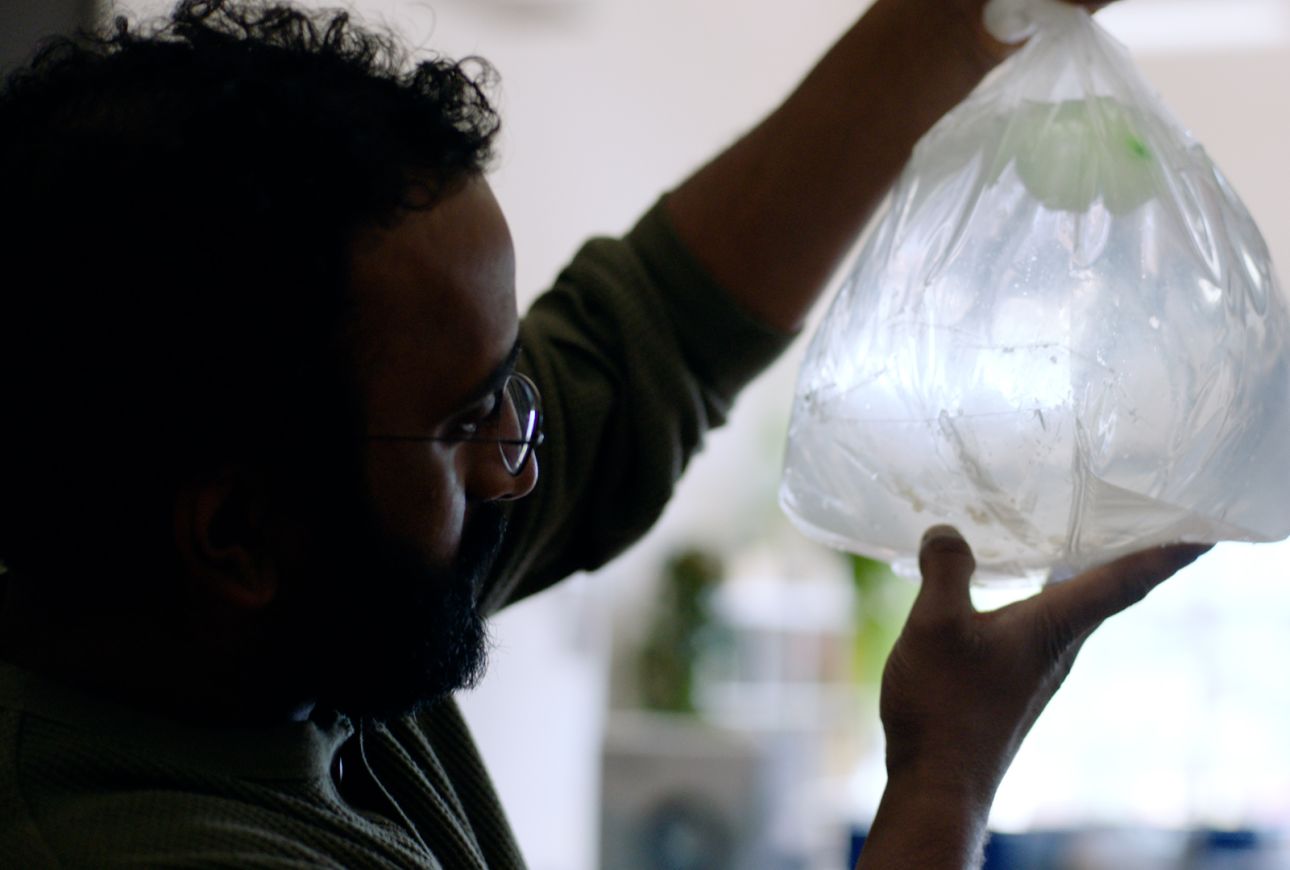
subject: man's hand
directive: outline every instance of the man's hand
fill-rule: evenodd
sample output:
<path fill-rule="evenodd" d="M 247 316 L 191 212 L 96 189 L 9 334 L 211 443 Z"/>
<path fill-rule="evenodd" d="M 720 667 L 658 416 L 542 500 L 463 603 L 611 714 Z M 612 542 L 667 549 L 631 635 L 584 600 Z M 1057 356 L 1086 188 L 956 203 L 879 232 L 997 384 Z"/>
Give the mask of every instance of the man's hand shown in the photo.
<path fill-rule="evenodd" d="M 882 682 L 881 713 L 887 740 L 888 785 L 859 867 L 970 867 L 978 860 L 985 835 L 985 823 L 995 791 L 1027 733 L 1069 672 L 1081 644 L 1102 621 L 1142 599 L 1153 588 L 1210 548 L 1206 546 L 1177 545 L 1140 552 L 1047 588 L 1030 598 L 989 613 L 978 613 L 971 604 L 968 585 L 976 564 L 969 546 L 953 528 L 938 525 L 925 534 L 919 557 L 923 583 L 905 626 L 889 658 Z"/>

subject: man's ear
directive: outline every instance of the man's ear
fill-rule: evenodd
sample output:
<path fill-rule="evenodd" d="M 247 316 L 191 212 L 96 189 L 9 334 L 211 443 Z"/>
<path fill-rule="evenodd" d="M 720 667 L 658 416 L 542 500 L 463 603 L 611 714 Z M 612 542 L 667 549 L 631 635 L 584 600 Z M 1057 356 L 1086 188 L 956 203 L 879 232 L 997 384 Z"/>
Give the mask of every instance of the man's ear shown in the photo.
<path fill-rule="evenodd" d="M 210 597 L 239 610 L 260 610 L 270 604 L 278 593 L 278 575 L 269 544 L 268 501 L 264 485 L 256 475 L 236 467 L 225 467 L 214 473 L 182 486 L 176 496 L 174 512 L 175 542 L 191 588 L 199 595 Z"/>

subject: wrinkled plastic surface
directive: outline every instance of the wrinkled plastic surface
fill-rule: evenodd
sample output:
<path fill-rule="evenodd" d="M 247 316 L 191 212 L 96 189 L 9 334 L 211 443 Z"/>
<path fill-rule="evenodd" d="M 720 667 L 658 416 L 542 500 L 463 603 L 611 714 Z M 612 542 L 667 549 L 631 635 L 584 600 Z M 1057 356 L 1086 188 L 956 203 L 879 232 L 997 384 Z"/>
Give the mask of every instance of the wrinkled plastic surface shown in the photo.
<path fill-rule="evenodd" d="M 780 500 L 789 517 L 810 537 L 911 569 L 922 531 L 938 521 L 956 524 L 975 549 L 979 583 L 1038 576 L 1060 577 L 1145 546 L 1174 541 L 1270 541 L 1290 536 L 1290 373 L 1286 361 L 1287 313 L 1263 240 L 1244 206 L 1198 144 L 1173 120 L 1119 45 L 1082 11 L 1068 6 L 1047 14 L 1031 40 L 920 142 L 844 285 L 809 346 L 796 391 Z"/>

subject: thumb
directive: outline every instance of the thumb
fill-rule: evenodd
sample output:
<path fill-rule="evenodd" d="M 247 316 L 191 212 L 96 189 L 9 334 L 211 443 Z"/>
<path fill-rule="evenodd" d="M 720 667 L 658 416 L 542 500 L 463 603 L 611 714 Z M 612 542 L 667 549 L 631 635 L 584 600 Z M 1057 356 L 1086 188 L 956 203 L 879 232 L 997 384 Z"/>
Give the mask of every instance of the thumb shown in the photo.
<path fill-rule="evenodd" d="M 924 618 L 951 618 L 972 610 L 969 586 L 975 567 L 975 560 L 969 545 L 954 527 L 946 525 L 931 527 L 924 535 L 920 546 L 919 563 L 922 582 L 913 610 Z"/>

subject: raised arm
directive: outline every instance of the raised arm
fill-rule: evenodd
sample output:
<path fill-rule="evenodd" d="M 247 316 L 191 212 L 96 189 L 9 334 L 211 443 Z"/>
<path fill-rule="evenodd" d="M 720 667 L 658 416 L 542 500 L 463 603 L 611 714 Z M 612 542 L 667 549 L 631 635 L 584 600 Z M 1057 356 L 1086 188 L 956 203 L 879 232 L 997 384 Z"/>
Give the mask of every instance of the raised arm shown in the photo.
<path fill-rule="evenodd" d="M 887 746 L 888 783 L 858 866 L 860 870 L 916 867 L 937 870 L 979 867 L 989 811 L 996 789 L 1027 733 L 1066 677 L 1084 640 L 1106 619 L 1140 600 L 1153 588 L 1209 549 L 1191 544 L 1157 548 L 1128 556 L 1045 590 L 1028 599 L 985 614 L 972 609 L 968 585 L 976 564 L 968 545 L 954 529 L 940 525 L 925 535 L 920 554 L 923 585 L 884 671 L 880 705 Z"/>
<path fill-rule="evenodd" d="M 898 174 L 916 141 L 944 114 L 967 95 L 1011 49 L 989 37 L 982 23 L 983 0 L 877 0 L 774 113 L 672 192 L 667 206 L 682 240 L 716 280 L 750 312 L 770 326 L 789 332 L 796 329 Z M 1105 3 L 1082 3 L 1092 9 Z"/>

